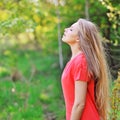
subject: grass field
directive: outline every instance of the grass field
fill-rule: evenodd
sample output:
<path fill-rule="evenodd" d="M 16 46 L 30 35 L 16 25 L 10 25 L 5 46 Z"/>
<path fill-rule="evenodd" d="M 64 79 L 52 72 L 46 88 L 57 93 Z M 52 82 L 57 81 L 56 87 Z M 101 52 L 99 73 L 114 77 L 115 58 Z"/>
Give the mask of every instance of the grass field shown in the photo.
<path fill-rule="evenodd" d="M 58 55 L 51 55 L 47 53 L 42 54 L 44 53 L 37 51 L 33 51 L 5 50 L 7 51 L 3 51 L 0 55 L 0 63 L 2 67 L 0 69 L 1 70 L 0 75 L 0 120 L 56 120 L 64 120 L 65 118 L 65 111 L 61 88 L 60 77 L 61 72 L 60 71 L 58 63 Z"/>
<path fill-rule="evenodd" d="M 0 120 L 65 120 L 65 110 L 63 97 L 61 87 L 61 80 L 60 82 L 61 71 L 59 67 L 58 59 L 58 55 L 56 54 L 52 54 L 47 52 L 43 52 L 38 50 L 36 51 L 12 49 L 9 50 L 1 51 L 0 58 Z M 111 95 L 112 101 L 112 109 L 111 116 L 110 120 L 119 120 L 120 114 L 119 110 L 120 108 L 119 96 L 116 94 L 119 94 L 119 87 L 120 83 L 118 79 L 112 86 L 112 88 L 115 88 L 112 93 Z"/>

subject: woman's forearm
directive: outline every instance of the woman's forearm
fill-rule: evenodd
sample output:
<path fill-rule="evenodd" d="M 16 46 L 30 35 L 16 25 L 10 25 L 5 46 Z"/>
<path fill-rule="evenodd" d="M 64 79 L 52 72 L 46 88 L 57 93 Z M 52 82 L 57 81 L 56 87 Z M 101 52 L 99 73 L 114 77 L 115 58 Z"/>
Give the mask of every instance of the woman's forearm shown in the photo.
<path fill-rule="evenodd" d="M 73 105 L 72 112 L 71 111 L 71 116 L 70 120 L 80 120 L 84 107 L 84 105 Z"/>

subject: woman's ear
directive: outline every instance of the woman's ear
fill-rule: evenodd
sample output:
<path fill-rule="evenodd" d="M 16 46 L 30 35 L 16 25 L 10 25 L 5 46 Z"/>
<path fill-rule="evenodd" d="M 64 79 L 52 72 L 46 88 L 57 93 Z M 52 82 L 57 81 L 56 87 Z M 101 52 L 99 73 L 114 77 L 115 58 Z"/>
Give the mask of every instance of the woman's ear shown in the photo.
<path fill-rule="evenodd" d="M 79 42 L 79 39 L 75 40 L 78 42 Z"/>
<path fill-rule="evenodd" d="M 80 41 L 78 36 L 76 39 L 76 42 L 79 42 Z"/>

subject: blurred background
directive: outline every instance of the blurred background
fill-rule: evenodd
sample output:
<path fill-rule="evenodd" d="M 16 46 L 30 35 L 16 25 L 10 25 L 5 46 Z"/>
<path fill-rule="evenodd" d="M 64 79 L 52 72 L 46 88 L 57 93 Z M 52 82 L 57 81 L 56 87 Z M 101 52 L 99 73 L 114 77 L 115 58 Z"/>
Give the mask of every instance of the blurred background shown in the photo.
<path fill-rule="evenodd" d="M 62 71 L 65 65 L 70 56 L 70 48 L 65 44 L 61 42 L 61 38 L 64 31 L 64 28 L 69 26 L 80 18 L 85 18 L 97 24 L 103 37 L 103 43 L 105 43 L 105 48 L 112 76 L 112 79 L 110 83 L 110 100 L 111 104 L 110 115 L 110 120 L 120 120 L 120 66 L 120 0 L 0 0 L 0 120 L 65 120 L 65 109 L 61 87 L 61 83 L 60 79 Z"/>

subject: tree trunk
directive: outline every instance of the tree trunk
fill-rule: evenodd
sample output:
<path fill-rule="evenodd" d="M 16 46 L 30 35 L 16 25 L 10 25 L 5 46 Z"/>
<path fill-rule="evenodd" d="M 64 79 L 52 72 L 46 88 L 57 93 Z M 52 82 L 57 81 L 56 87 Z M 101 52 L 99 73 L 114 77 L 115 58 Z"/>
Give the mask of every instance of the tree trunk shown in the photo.
<path fill-rule="evenodd" d="M 59 54 L 59 60 L 60 68 L 62 71 L 63 67 L 63 60 L 62 49 L 62 45 L 61 36 L 61 32 L 60 19 L 60 12 L 58 8 L 58 4 L 57 3 L 56 9 L 56 13 L 58 20 L 57 26 L 58 28 L 58 40 Z M 55 1 L 58 3 L 58 0 Z"/>
<path fill-rule="evenodd" d="M 85 17 L 88 21 L 90 19 L 89 14 L 89 0 L 85 0 Z"/>

